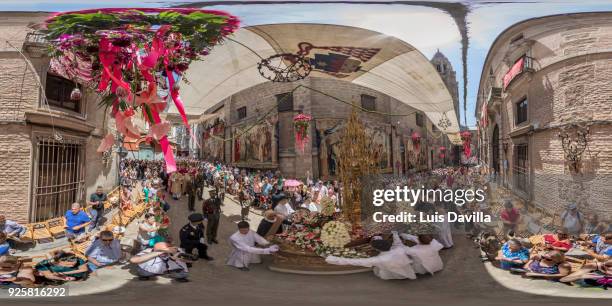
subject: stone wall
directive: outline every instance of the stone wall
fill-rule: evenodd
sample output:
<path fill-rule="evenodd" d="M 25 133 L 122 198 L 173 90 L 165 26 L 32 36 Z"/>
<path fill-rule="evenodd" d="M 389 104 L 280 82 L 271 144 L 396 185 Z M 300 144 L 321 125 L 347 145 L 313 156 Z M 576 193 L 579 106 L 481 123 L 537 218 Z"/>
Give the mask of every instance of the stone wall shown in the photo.
<path fill-rule="evenodd" d="M 32 146 L 30 138 L 31 129 L 24 124 L 4 124 L 0 125 L 0 158 L 2 161 L 2 171 L 0 171 L 0 192 L 3 196 L 0 199 L 0 214 L 3 214 L 10 218 L 20 222 L 24 222 L 28 221 L 29 211 L 30 184 L 31 162 Z"/>
<path fill-rule="evenodd" d="M 22 222 L 28 222 L 32 205 L 34 167 L 38 165 L 33 134 L 52 135 L 54 130 L 67 137 L 76 137 L 83 141 L 85 159 L 83 163 L 85 179 L 83 190 L 83 198 L 94 191 L 97 185 L 102 185 L 107 190 L 113 189 L 117 181 L 117 164 L 113 153 L 113 159 L 107 167 L 102 164 L 102 154 L 95 152 L 101 140 L 107 133 L 113 131 L 108 127 L 114 124 L 109 116 L 105 119 L 103 109 L 98 108 L 98 96 L 92 91 L 84 90 L 83 107 L 85 111 L 81 115 L 48 108 L 41 103 L 41 92 L 36 73 L 44 86 L 49 60 L 44 54 L 44 49 L 39 46 L 34 48 L 24 47 L 27 33 L 32 31 L 28 25 L 42 20 L 48 14 L 40 13 L 0 13 L 0 36 L 3 40 L 0 44 L 0 106 L 0 158 L 5 166 L 0 174 L 0 190 L 5 196 L 0 199 L 0 213 L 5 214 L 8 218 Z M 32 65 L 34 70 L 27 63 L 23 56 L 14 48 L 5 42 L 5 39 L 18 49 L 22 51 Z"/>

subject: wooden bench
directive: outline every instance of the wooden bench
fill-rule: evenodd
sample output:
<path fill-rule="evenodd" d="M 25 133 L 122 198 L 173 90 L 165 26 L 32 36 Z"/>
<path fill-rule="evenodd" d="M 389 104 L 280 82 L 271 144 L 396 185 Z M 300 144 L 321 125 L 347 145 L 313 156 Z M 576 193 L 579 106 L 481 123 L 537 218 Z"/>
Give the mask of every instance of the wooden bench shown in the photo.
<path fill-rule="evenodd" d="M 54 239 L 60 238 L 66 236 L 64 217 L 61 217 L 52 219 L 46 221 L 48 230 L 50 232 Z"/>
<path fill-rule="evenodd" d="M 92 236 L 89 234 L 78 240 L 74 240 L 70 241 L 71 249 L 76 256 L 84 260 L 87 260 L 87 256 L 85 254 L 87 250 L 91 245 L 93 241 Z"/>
<path fill-rule="evenodd" d="M 31 226 L 33 235 L 32 236 L 33 240 L 39 243 L 41 243 L 50 242 L 54 240 L 53 236 L 51 233 L 48 229 L 47 224 L 46 222 L 39 222 L 37 223 L 32 223 Z"/>

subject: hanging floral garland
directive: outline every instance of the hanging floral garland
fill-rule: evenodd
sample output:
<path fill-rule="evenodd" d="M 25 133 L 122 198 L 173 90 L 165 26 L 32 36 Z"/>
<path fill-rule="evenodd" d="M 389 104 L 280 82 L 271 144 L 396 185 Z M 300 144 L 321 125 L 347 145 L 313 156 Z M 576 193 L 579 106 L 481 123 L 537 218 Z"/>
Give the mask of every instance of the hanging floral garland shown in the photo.
<path fill-rule="evenodd" d="M 121 135 L 138 139 L 141 133 L 131 120 L 138 111 L 150 125 L 148 139 L 158 141 L 164 154 L 168 173 L 176 171 L 174 157 L 167 138 L 170 123 L 161 121 L 160 114 L 166 107 L 168 96 L 172 99 L 189 133 L 194 136 L 189 126 L 183 104 L 180 98 L 178 82 L 182 79 L 191 62 L 208 54 L 213 46 L 238 28 L 239 22 L 237 18 L 224 12 L 198 9 L 124 8 L 105 8 L 59 13 L 48 17 L 41 30 L 50 43 L 51 68 L 66 77 L 95 89 L 103 96 L 102 105 L 111 107 L 117 130 Z M 107 150 L 113 142 L 113 135 L 107 135 L 97 151 L 102 152 Z M 71 94 L 71 99 L 80 99 L 82 95 L 77 87 Z"/>
<path fill-rule="evenodd" d="M 311 115 L 303 114 L 298 114 L 293 117 L 295 132 L 295 139 L 296 145 L 303 154 L 305 145 L 309 141 L 308 132 L 309 124 L 312 119 Z"/>
<path fill-rule="evenodd" d="M 412 142 L 415 149 L 415 152 L 419 152 L 420 147 L 421 135 L 417 131 L 413 131 L 411 135 Z"/>
<path fill-rule="evenodd" d="M 467 157 L 465 158 L 470 158 L 471 156 L 471 139 L 472 135 L 471 132 L 466 130 L 466 131 L 461 132 L 460 135 L 463 142 L 463 147 L 464 155 Z"/>

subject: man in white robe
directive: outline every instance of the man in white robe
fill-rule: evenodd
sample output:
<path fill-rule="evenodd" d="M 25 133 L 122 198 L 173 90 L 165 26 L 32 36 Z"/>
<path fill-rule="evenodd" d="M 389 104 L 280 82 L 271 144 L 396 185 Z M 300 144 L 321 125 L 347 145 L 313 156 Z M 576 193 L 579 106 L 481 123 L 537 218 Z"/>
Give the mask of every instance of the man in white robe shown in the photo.
<path fill-rule="evenodd" d="M 280 249 L 275 244 L 267 248 L 259 248 L 254 246 L 257 244 L 264 246 L 269 244 L 269 242 L 255 232 L 250 230 L 249 222 L 242 221 L 238 223 L 238 231 L 231 235 L 229 239 L 230 245 L 232 246 L 232 250 L 226 263 L 228 265 L 236 267 L 243 271 L 248 271 L 249 264 L 254 263 L 261 263 L 261 259 L 260 255 L 267 255 L 278 251 Z"/>
<path fill-rule="evenodd" d="M 451 226 L 448 218 L 444 218 L 444 220 L 440 222 L 436 222 L 434 225 L 438 230 L 435 239 L 442 244 L 444 248 L 450 248 L 454 246 L 452 235 Z M 443 209 L 438 205 L 438 212 L 443 215 L 447 215 L 447 211 Z"/>
<path fill-rule="evenodd" d="M 438 252 L 445 247 L 435 239 L 434 240 L 432 235 L 421 235 L 417 236 L 406 234 L 401 234 L 401 238 L 418 243 L 414 246 L 410 247 L 406 247 L 405 253 L 411 257 L 413 261 L 412 265 L 416 273 L 421 274 L 434 274 L 434 273 L 442 270 L 444 266 L 443 262 Z"/>
<path fill-rule="evenodd" d="M 373 267 L 374 274 L 380 278 L 385 280 L 394 279 L 417 279 L 415 271 L 412 265 L 413 261 L 407 253 L 410 248 L 404 245 L 396 232 L 393 232 L 393 243 L 383 240 L 379 237 L 374 237 L 371 243 L 372 247 L 380 251 L 380 254 L 374 257 L 358 259 L 344 258 L 333 256 L 329 256 L 325 259 L 327 263 L 339 265 L 348 265 L 368 267 Z"/>

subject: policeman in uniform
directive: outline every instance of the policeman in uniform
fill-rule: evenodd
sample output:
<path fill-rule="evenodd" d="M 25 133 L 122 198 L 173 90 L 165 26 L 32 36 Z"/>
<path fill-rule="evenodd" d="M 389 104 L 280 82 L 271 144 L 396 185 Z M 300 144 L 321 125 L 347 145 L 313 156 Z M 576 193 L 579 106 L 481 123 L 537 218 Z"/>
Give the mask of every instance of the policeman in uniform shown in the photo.
<path fill-rule="evenodd" d="M 204 242 L 204 233 L 205 229 L 203 223 L 204 218 L 202 214 L 198 213 L 193 213 L 188 217 L 189 223 L 182 227 L 180 231 L 180 247 L 184 249 L 187 254 L 192 254 L 194 248 L 198 250 L 199 259 L 200 258 L 207 260 L 213 260 L 213 258 L 207 255 L 207 246 Z"/>
<path fill-rule="evenodd" d="M 213 243 L 218 244 L 218 242 L 216 239 L 219 223 L 221 211 L 221 207 L 222 203 L 221 199 L 217 196 L 217 192 L 214 190 L 209 190 L 210 198 L 204 201 L 202 210 L 205 217 L 208 221 L 206 234 L 209 244 Z"/>

